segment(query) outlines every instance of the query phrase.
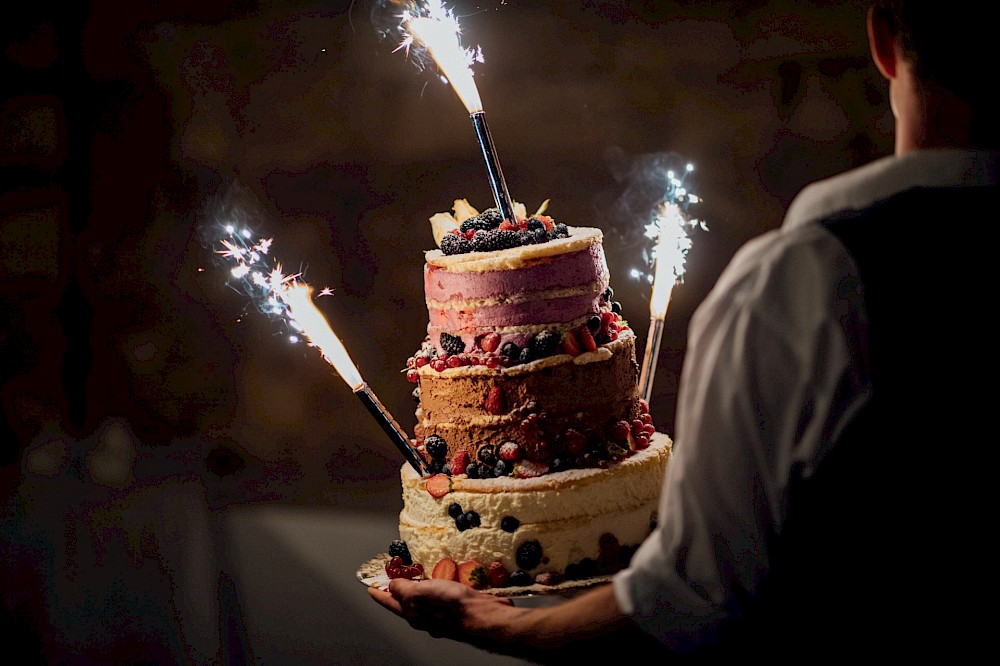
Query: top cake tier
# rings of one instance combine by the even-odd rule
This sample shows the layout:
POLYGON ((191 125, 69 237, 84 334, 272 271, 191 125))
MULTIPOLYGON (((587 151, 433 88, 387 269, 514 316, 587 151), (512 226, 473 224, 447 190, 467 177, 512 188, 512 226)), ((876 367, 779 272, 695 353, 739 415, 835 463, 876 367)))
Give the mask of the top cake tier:
POLYGON ((591 318, 609 309, 607 296, 609 273, 602 245, 603 233, 597 228, 568 228, 569 236, 544 243, 494 251, 447 255, 439 250, 427 252, 424 274, 425 297, 429 316, 428 339, 438 350, 449 351, 460 340, 465 352, 483 351, 484 338, 491 333, 486 349, 512 342, 523 348, 538 332, 548 330, 559 334, 584 324, 591 318))

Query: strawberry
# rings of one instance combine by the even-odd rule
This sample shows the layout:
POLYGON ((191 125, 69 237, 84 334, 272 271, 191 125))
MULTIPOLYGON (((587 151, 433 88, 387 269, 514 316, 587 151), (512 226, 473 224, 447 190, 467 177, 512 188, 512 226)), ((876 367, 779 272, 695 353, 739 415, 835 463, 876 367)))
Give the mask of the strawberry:
POLYGON ((458 580, 458 564, 451 558, 446 557, 439 561, 434 567, 431 573, 431 579, 458 580))
POLYGON ((544 463, 535 462, 527 460, 522 460, 515 463, 513 471, 513 476, 517 478, 532 478, 544 475, 549 472, 549 465, 544 463))
POLYGON ((500 335, 494 332, 485 334, 480 343, 483 350, 487 352, 492 352, 499 348, 500 342, 500 335))
POLYGON ((471 560, 459 564, 457 572, 459 582, 477 589, 481 589, 486 586, 487 582, 486 571, 478 561, 471 560))
POLYGON ((426 481, 425 486, 428 492, 432 497, 441 498, 450 492, 451 488, 451 477, 442 473, 430 476, 426 481))
POLYGON ((510 574, 500 561, 494 561, 486 568, 486 576, 491 587, 498 588, 508 587, 509 583, 510 574))
POLYGON ((492 386, 485 400, 484 406, 487 412, 493 415, 498 415, 504 413, 506 409, 505 401, 503 393, 499 386, 492 386))
POLYGON ((597 347, 596 343, 590 331, 587 327, 581 327, 579 330, 579 335, 582 349, 588 352, 596 351, 597 347))
POLYGON ((452 475, 465 474, 467 466, 470 461, 470 457, 468 452, 464 450, 459 450, 452 458, 449 465, 452 475))
POLYGON ((580 354, 581 350, 579 342, 574 332, 572 331, 567 331, 564 335, 561 342, 562 348, 565 353, 575 357, 580 354))

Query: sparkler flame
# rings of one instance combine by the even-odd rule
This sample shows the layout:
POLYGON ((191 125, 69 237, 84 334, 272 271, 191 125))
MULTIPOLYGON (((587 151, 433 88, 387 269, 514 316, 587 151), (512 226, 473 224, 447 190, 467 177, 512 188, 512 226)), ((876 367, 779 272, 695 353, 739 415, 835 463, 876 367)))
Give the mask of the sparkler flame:
POLYGON ((397 50, 404 49, 408 50, 415 40, 426 48, 471 115, 484 110, 478 89, 473 78, 472 65, 476 62, 484 62, 481 48, 467 49, 461 45, 461 30, 456 18, 443 4, 440 0, 428 0, 413 13, 405 11, 401 19, 405 37, 397 50))
MULTIPOLYGON (((215 252, 234 264, 230 271, 231 275, 242 282, 251 296, 258 302, 265 313, 284 319, 290 328, 307 339, 310 345, 317 348, 322 356, 355 392, 364 382, 359 371, 342 343, 312 300, 312 287, 301 280, 301 274, 285 274, 279 263, 269 265, 272 239, 253 240, 253 234, 248 228, 238 229, 232 224, 224 228, 230 236, 220 241, 221 248, 215 252)), ((320 292, 320 296, 333 294, 327 287, 320 292)))

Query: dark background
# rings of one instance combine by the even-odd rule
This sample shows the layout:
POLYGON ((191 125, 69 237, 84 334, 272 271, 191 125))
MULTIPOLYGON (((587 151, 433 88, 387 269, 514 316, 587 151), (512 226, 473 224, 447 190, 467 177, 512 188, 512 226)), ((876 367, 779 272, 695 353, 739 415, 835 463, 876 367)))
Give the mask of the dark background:
MULTIPOLYGON (((0 341, 5 463, 12 464, 45 427, 85 439, 111 416, 126 419, 144 446, 223 447, 239 456, 214 462, 242 467, 248 497, 339 503, 350 490, 395 483, 396 452, 340 380, 312 349, 288 344, 281 324, 258 314, 250 300, 225 285, 226 274, 198 233, 199 224, 213 221, 212 198, 235 181, 259 199, 262 234, 275 237, 274 255, 316 286, 335 289, 321 304, 366 379, 405 428, 413 426, 411 388, 398 372, 423 337, 426 320, 421 287, 422 251, 433 246, 428 217, 464 197, 482 210, 493 202, 467 113, 450 87, 417 68, 378 30, 392 25, 391 13, 365 2, 173 2, 146 6, 98 1, 57 12, 43 3, 24 7, 28 17, 4 26, 4 97, 0 122, 0 281, 0 341)), ((739 244, 779 224, 786 206, 803 184, 892 151, 885 88, 867 57, 862 2, 510 2, 459 5, 465 44, 484 48, 476 78, 511 195, 533 210, 546 197, 556 221, 603 228, 613 287, 644 348, 650 287, 628 275, 643 262, 642 218, 613 206, 628 185, 621 174, 632 162, 659 158, 696 167, 686 182, 705 202, 691 210, 710 230, 694 232, 685 281, 674 290, 660 352, 653 409, 661 430, 672 432, 674 402, 688 319, 739 244)))
MULTIPOLYGON (((27 488, 38 479, 90 478, 123 494, 139 486, 151 493, 171 479, 194 479, 205 486, 212 507, 265 502, 398 512, 398 454, 347 387, 312 348, 289 344, 285 329, 230 285, 206 238, 220 221, 218 199, 234 185, 257 199, 256 230, 274 238, 274 255, 314 285, 335 290, 319 302, 367 381, 405 428, 413 427, 412 387, 399 371, 423 338, 427 322, 421 284, 422 252, 433 246, 428 218, 463 197, 482 210, 493 202, 469 117, 451 88, 394 49, 392 12, 368 2, 217 2, 121 3, 97 0, 68 8, 48 2, 28 3, 0 28, 3 53, 0 110, 0 450, 4 494, 15 520, 31 509, 27 488)), ((868 58, 862 1, 457 2, 466 46, 480 45, 486 56, 475 75, 511 195, 532 210, 546 198, 557 222, 603 228, 613 287, 644 349, 648 324, 649 285, 629 277, 649 248, 641 233, 650 211, 635 201, 630 212, 616 204, 640 175, 647 190, 663 165, 696 166, 686 183, 705 202, 690 210, 709 230, 693 232, 685 280, 675 288, 662 339, 652 409, 660 430, 672 435, 675 401, 689 318, 741 243, 780 224, 784 209, 804 184, 892 152, 892 121, 883 82, 868 58)), ((74 503, 77 497, 50 491, 49 501, 74 503)))

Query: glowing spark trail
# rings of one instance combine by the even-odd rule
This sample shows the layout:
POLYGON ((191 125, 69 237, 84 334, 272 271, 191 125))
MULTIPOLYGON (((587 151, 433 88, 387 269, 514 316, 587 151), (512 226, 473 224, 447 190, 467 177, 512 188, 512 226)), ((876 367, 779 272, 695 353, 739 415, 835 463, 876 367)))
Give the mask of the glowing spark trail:
MULTIPOLYGON (((221 248, 215 252, 233 263, 230 274, 243 283, 249 295, 260 303, 264 312, 284 319, 291 329, 303 335, 309 342, 336 371, 363 403, 410 465, 422 476, 428 473, 427 464, 402 429, 366 383, 342 342, 312 301, 312 287, 300 280, 301 274, 287 275, 282 272, 280 264, 269 265, 272 239, 262 239, 254 242, 252 231, 231 226, 224 227, 229 236, 220 241, 221 248)), ((331 290, 324 289, 319 295, 333 294, 331 290)))
MULTIPOLYGON (((668 189, 652 223, 646 226, 646 236, 656 240, 653 256, 655 268, 649 279, 653 285, 650 303, 650 326, 640 374, 640 393, 647 402, 651 400, 653 382, 662 334, 664 320, 674 285, 683 278, 687 254, 692 245, 686 228, 697 226, 705 229, 705 224, 697 220, 688 220, 684 213, 689 204, 699 203, 700 199, 686 190, 681 179, 677 178, 673 172, 668 172, 668 189)), ((686 168, 687 173, 694 169, 690 164, 686 168)))
POLYGON ((477 139, 486 164, 491 187, 497 207, 505 219, 517 223, 512 203, 486 120, 481 99, 473 77, 472 63, 484 61, 481 49, 465 49, 460 42, 461 30, 453 14, 445 8, 441 0, 428 0, 421 5, 416 13, 404 12, 402 17, 403 41, 396 50, 405 48, 407 53, 412 45, 419 43, 426 48, 469 112, 477 139))

